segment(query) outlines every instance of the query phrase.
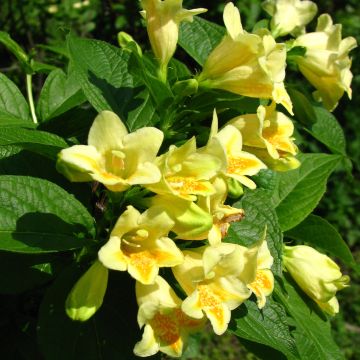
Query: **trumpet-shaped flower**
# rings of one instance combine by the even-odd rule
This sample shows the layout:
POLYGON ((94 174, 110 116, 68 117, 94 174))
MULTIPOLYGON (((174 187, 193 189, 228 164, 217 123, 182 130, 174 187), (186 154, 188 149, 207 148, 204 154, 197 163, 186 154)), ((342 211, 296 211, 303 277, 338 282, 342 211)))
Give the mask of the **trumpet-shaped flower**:
POLYGON ((342 274, 338 265, 327 256, 308 246, 302 245, 296 246, 284 246, 283 258, 284 266, 302 290, 312 299, 325 311, 333 315, 338 312, 338 304, 335 296, 337 291, 346 287, 349 281, 349 277, 342 274))
POLYGON ((154 207, 158 207, 167 213, 174 222, 174 226, 172 227, 171 231, 175 233, 179 239, 188 240, 202 240, 207 238, 207 235, 211 228, 213 223, 212 217, 210 213, 193 202, 171 195, 157 195, 151 199, 151 205, 154 207))
POLYGON ((210 138, 205 151, 216 155, 220 158, 222 157, 226 160, 222 161, 227 165, 222 170, 223 174, 228 177, 233 178, 248 187, 252 189, 256 188, 256 184, 246 176, 251 176, 257 174, 262 169, 266 168, 266 165, 254 155, 248 152, 242 151, 242 136, 239 130, 232 125, 228 125, 218 132, 217 131, 217 124, 218 122, 216 112, 214 111, 212 127, 210 138))
POLYGON ((297 34, 302 32, 305 26, 313 19, 317 12, 317 6, 313 1, 289 0, 265 0, 262 5, 265 11, 269 13, 272 17, 270 25, 272 31, 275 36, 283 36, 290 33, 297 34))
POLYGON ((297 63, 300 71, 311 84, 317 89, 314 93, 314 97, 319 101, 322 101, 324 106, 331 111, 337 106, 339 100, 343 95, 345 91, 350 99, 352 94, 350 86, 352 78, 352 74, 350 70, 351 63, 348 53, 357 46, 356 40, 352 37, 347 37, 341 40, 341 24, 333 25, 331 17, 327 14, 322 14, 318 19, 316 32, 305 34, 298 37, 294 42, 294 46, 302 46, 306 48, 306 52, 305 56, 293 57, 297 63))
POLYGON ((170 146, 169 151, 156 159, 156 163, 160 170, 162 175, 160 182, 145 186, 150 190, 158 194, 167 195, 171 194, 182 198, 186 200, 192 201, 196 200, 196 195, 201 195, 206 196, 214 193, 215 191, 209 180, 214 177, 222 166, 222 160, 211 154, 202 153, 196 149, 196 143, 195 136, 179 147, 174 145, 170 146))
POLYGON ((265 239, 261 244, 257 256, 257 263, 256 278, 252 283, 247 286, 253 291, 257 298, 257 304, 260 310, 265 306, 266 302, 266 296, 268 296, 273 292, 274 286, 274 277, 272 271, 270 270, 273 263, 273 258, 271 255, 266 242, 265 239))
POLYGON ((167 214, 155 208, 150 208, 142 214, 132 206, 128 206, 126 211, 121 215, 110 235, 110 239, 99 251, 98 255, 99 259, 107 268, 122 271, 128 271, 132 277, 144 284, 152 284, 158 274, 159 267, 169 267, 177 265, 183 261, 183 257, 182 253, 171 239, 167 237, 168 232, 170 231, 174 224, 167 214))
POLYGON ((95 180, 103 184, 109 189, 113 191, 123 191, 132 185, 139 184, 146 184, 158 182, 161 176, 160 171, 154 163, 155 158, 163 139, 163 133, 158 129, 151 127, 144 127, 132 133, 128 134, 125 126, 120 119, 115 113, 108 111, 103 111, 96 118, 90 129, 88 137, 88 145, 76 145, 61 151, 58 156, 57 169, 62 173, 70 180, 75 182, 79 182, 95 180))
POLYGON ((182 0, 141 0, 141 4, 143 8, 142 14, 146 21, 148 34, 153 51, 156 57, 162 65, 166 66, 174 53, 177 45, 180 21, 193 21, 193 16, 207 11, 207 9, 201 8, 189 10, 182 8, 182 0))
POLYGON ((108 269, 103 266, 99 261, 95 261, 92 265, 82 276, 72 288, 66 300, 65 307, 66 313, 72 320, 85 321, 94 315, 97 310, 101 307, 107 286, 108 278, 108 269))
POLYGON ((246 286, 255 280, 257 251, 256 247, 250 249, 234 244, 224 243, 215 246, 198 248, 191 251, 184 251, 185 259, 182 264, 173 268, 173 272, 177 280, 188 296, 183 302, 182 309, 186 314, 196 319, 204 318, 204 312, 212 324, 215 333, 219 335, 223 334, 226 330, 231 317, 231 311, 237 307, 247 299, 251 294, 251 290, 246 286))
POLYGON ((204 197, 199 197, 197 205, 208 212, 212 217, 212 227, 207 233, 207 238, 210 244, 213 245, 219 244, 226 235, 230 226, 231 221, 232 222, 240 221, 244 216, 244 210, 226 205, 224 203, 227 197, 228 190, 226 181, 220 177, 216 177, 213 182, 213 185, 216 190, 215 194, 204 197))
POLYGON ((276 103, 280 103, 285 106, 290 113, 292 113, 292 104, 289 96, 285 89, 284 84, 286 61, 286 51, 285 44, 277 44, 272 36, 268 33, 258 34, 250 34, 245 32, 242 27, 239 10, 230 2, 225 7, 223 15, 227 33, 221 42, 210 54, 204 65, 203 72, 198 76, 199 85, 207 87, 223 89, 237 94, 251 97, 273 99, 276 103))
POLYGON ((267 163, 267 158, 269 157, 274 160, 267 165, 270 166, 274 162, 280 163, 284 158, 288 159, 287 164, 290 164, 292 169, 301 165, 294 156, 297 154, 298 150, 293 141, 294 124, 286 115, 275 110, 276 105, 273 102, 269 107, 259 106, 256 114, 248 114, 239 116, 231 120, 228 124, 235 126, 242 134, 243 143, 250 152, 254 149, 264 149, 268 155, 264 158, 261 151, 256 153, 259 157, 267 163))
POLYGON ((162 195, 153 197, 151 201, 152 206, 157 206, 164 210, 172 219, 175 224, 172 229, 179 239, 188 240, 201 240, 208 239, 211 244, 218 244, 226 234, 231 222, 241 220, 244 215, 244 210, 224 205, 227 195, 227 187, 226 182, 223 178, 216 177, 212 183, 216 193, 205 197, 199 195, 196 203, 172 196, 164 196, 162 195))
POLYGON ((138 322, 141 329, 144 325, 144 331, 142 339, 135 345, 134 352, 137 356, 145 357, 153 355, 160 351, 170 356, 176 357, 180 357, 183 351, 189 333, 198 331, 203 327, 204 321, 194 319, 187 316, 181 309, 181 301, 164 279, 158 276, 153 285, 144 285, 138 282, 136 284, 136 296, 139 307, 138 316, 138 322))

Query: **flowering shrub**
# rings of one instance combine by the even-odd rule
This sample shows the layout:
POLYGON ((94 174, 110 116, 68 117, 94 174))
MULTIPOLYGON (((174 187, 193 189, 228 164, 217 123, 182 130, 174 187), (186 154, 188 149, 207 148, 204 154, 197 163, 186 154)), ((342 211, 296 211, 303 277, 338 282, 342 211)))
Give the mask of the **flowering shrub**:
POLYGON ((208 321, 217 336, 229 330, 239 337, 271 348, 276 359, 281 354, 291 359, 300 359, 308 353, 315 359, 339 359, 343 356, 330 335, 329 318, 340 311, 335 293, 348 285, 349 278, 329 256, 334 256, 359 272, 348 248, 329 223, 311 214, 325 192, 328 176, 346 156, 344 135, 336 119, 331 113, 344 93, 351 97, 350 50, 357 46, 353 37, 341 38, 341 25, 333 25, 330 15, 320 14, 315 32, 308 32, 307 25, 316 15, 317 7, 312 1, 264 1, 264 8, 271 16, 270 22, 259 22, 251 33, 243 30, 239 10, 230 2, 225 6, 223 15, 225 28, 198 17, 207 9, 184 10, 181 0, 141 0, 140 4, 153 52, 145 52, 130 34, 118 33, 119 48, 100 41, 83 39, 68 35, 66 55, 68 60, 66 71, 36 62, 6 33, 0 33, 0 40, 18 59, 26 75, 28 102, 6 75, 0 75, 1 191, 0 249, 7 254, 12 252, 20 265, 26 253, 32 260, 25 270, 45 274, 46 280, 30 277, 29 283, 49 284, 40 309, 38 328, 39 343, 45 358, 57 358, 59 349, 83 357, 94 348, 101 358, 113 358, 117 352, 126 358, 150 356, 161 353, 180 358, 187 350, 188 338, 203 330, 208 321), (327 148, 327 153, 300 153, 296 143, 296 130, 302 127, 327 148), (286 79, 291 70, 299 71, 315 89, 313 100, 286 79), (32 77, 36 71, 50 71, 35 106, 31 89, 32 77), (195 74, 174 56, 178 44, 203 68, 195 74), (317 228, 313 237, 308 223, 317 228))

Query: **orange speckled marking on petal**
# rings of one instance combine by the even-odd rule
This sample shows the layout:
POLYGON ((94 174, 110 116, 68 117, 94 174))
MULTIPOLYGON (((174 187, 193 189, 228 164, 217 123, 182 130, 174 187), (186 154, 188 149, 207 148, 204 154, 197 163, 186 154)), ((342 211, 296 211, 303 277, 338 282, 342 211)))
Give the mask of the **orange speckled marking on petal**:
POLYGON ((234 157, 230 157, 229 155, 228 161, 228 165, 227 172, 231 174, 237 174, 242 175, 246 174, 246 170, 248 169, 252 169, 259 166, 259 161, 253 159, 234 157))
POLYGON ((126 254, 129 263, 136 268, 144 279, 148 279, 148 275, 150 274, 152 268, 157 265, 157 262, 155 258, 149 251, 145 250, 146 251, 143 251, 131 253, 126 254))
POLYGON ((178 308, 166 314, 157 313, 150 322, 151 325, 155 333, 155 335, 159 340, 161 344, 165 346, 169 346, 173 349, 175 353, 181 353, 183 344, 183 341, 181 337, 181 328, 197 328, 203 321, 192 319, 183 313, 181 309, 178 308))
POLYGON ((265 290, 271 291, 273 284, 266 274, 266 273, 261 270, 257 270, 255 280, 250 285, 251 288, 257 296, 261 296, 261 293, 265 290))
POLYGON ((179 192, 181 194, 194 194, 208 192, 209 188, 206 183, 203 182, 190 177, 178 177, 174 176, 172 177, 168 177, 167 180, 169 184, 174 190, 179 192))
POLYGON ((169 314, 165 314, 157 313, 151 321, 151 324, 157 336, 163 342, 167 344, 171 344, 177 342, 180 337, 179 328, 176 316, 174 316, 174 311, 169 314))
POLYGON ((205 311, 211 313, 221 325, 222 324, 224 323, 224 311, 223 311, 221 298, 215 294, 211 291, 209 291, 209 288, 205 285, 199 285, 198 284, 197 289, 199 293, 199 302, 198 306, 205 311))

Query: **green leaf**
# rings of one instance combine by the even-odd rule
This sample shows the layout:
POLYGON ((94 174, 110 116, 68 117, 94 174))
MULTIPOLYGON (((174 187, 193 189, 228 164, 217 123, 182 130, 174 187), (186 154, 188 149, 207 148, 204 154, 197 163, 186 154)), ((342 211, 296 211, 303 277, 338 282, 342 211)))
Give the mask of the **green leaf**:
POLYGON ((220 110, 225 109, 233 109, 238 111, 241 113, 255 113, 259 105, 259 100, 255 98, 244 97, 221 90, 211 90, 199 94, 193 97, 189 103, 189 107, 200 112, 213 112, 214 108, 219 112, 220 110))
POLYGON ((342 128, 338 122, 335 116, 325 109, 321 107, 313 107, 314 112, 316 116, 316 122, 310 127, 306 129, 312 136, 326 146, 332 153, 336 154, 340 154, 346 156, 346 142, 344 133, 342 128))
POLYGON ((143 83, 146 84, 147 89, 152 96, 153 99, 156 104, 159 105, 163 104, 166 100, 170 99, 171 102, 174 97, 168 85, 163 82, 155 75, 158 71, 158 62, 154 59, 146 54, 140 57, 137 53, 133 53, 134 60, 133 66, 131 66, 129 70, 139 83, 143 83))
POLYGON ((127 120, 127 124, 129 129, 129 131, 133 131, 139 128, 155 124, 154 117, 155 119, 155 109, 149 93, 146 89, 138 97, 139 101, 139 105, 133 110, 129 111, 127 120))
POLYGON ((27 73, 32 75, 33 71, 30 65, 30 61, 28 56, 18 43, 17 43, 12 39, 8 33, 1 31, 0 32, 0 43, 1 43, 19 60, 20 64, 25 71, 27 73))
POLYGON ((303 125, 309 127, 316 122, 316 116, 313 105, 310 101, 304 94, 297 90, 293 88, 288 88, 288 92, 290 96, 292 101, 294 114, 296 119, 300 121, 303 125))
POLYGON ((193 22, 182 22, 180 28, 178 43, 193 59, 203 66, 210 53, 219 43, 226 32, 225 28, 216 24, 195 16, 193 22))
POLYGON ((323 250, 340 259, 349 266, 360 271, 360 267, 356 263, 349 248, 336 229, 326 220, 318 216, 310 214, 305 220, 295 227, 285 233, 285 236, 320 248, 323 250))
POLYGON ((71 59, 74 65, 78 80, 88 100, 98 112, 105 110, 111 110, 118 114, 124 120, 126 120, 128 111, 136 109, 133 100, 142 89, 129 71, 129 62, 132 55, 129 51, 117 48, 102 41, 76 38, 69 35, 68 40, 68 46, 71 59))
POLYGON ((275 295, 283 305, 289 315, 293 318, 295 329, 293 332, 297 347, 302 359, 321 360, 343 360, 344 358, 332 337, 331 330, 330 321, 324 316, 315 303, 311 300, 303 293, 291 282, 284 280, 285 294, 277 285, 275 288, 275 295))
POLYGON ((0 124, 4 121, 7 123, 13 120, 17 121, 20 120, 27 121, 31 121, 30 111, 27 102, 18 88, 13 82, 4 75, 0 73, 0 124))
POLYGON ((286 313, 283 306, 268 298, 266 305, 262 310, 259 310, 255 302, 251 301, 247 301, 236 310, 232 312, 232 320, 229 329, 236 335, 242 338, 262 344, 266 345, 279 351, 286 355, 288 359, 300 359, 294 340, 291 335, 287 321, 286 313))
POLYGON ((262 238, 265 227, 266 227, 266 238, 270 252, 274 259, 272 270, 276 275, 281 275, 282 234, 278 223, 276 213, 269 200, 269 198, 265 190, 260 189, 253 191, 249 191, 242 197, 240 201, 236 202, 233 206, 244 209, 245 217, 239 222, 233 222, 224 241, 235 243, 246 246, 250 246, 255 244, 262 238))
POLYGON ((84 102, 85 98, 82 92, 80 84, 78 83, 73 74, 68 76, 60 69, 52 71, 47 78, 41 91, 37 107, 37 112, 43 122, 59 115, 84 102))
POLYGON ((67 143, 60 137, 56 135, 42 131, 25 129, 21 128, 12 127, 10 128, 3 128, 0 133, 0 146, 9 145, 17 145, 25 149, 36 152, 42 155, 44 155, 52 159, 56 158, 58 152, 62 149, 68 147, 67 143))
POLYGON ((342 157, 337 155, 315 154, 300 154, 298 157, 302 165, 297 169, 290 171, 277 174, 279 177, 278 190, 273 194, 272 201, 275 206, 281 228, 284 232, 296 226, 308 216, 315 208, 325 192, 327 180, 332 171, 335 169, 342 157))
MULTIPOLYGON (((126 273, 114 272, 110 273, 108 286, 103 305, 91 319, 86 322, 71 321, 65 314, 65 300, 72 287, 86 269, 81 270, 73 266, 64 271, 53 285, 47 292, 41 306, 38 327, 38 338, 44 357, 48 360, 62 360, 65 353, 68 360, 88 359, 86 360, 117 359, 121 353, 121 358, 128 360, 138 359, 133 353, 134 344, 142 338, 136 320, 136 314, 137 310, 134 285, 134 281, 126 273)), ((149 360, 154 360, 154 357, 149 357, 149 360)))
MULTIPOLYGON (((89 208, 92 194, 90 183, 74 183, 70 182, 56 170, 54 160, 50 158, 50 156, 45 157, 33 151, 24 150, 23 147, 16 145, 9 145, 5 146, 0 146, 0 175, 6 175, 29 176, 44 179, 56 184, 71 194, 72 194, 87 207, 89 208)), ((49 151, 49 146, 45 148, 49 151)))
POLYGON ((95 236, 94 222, 92 217, 78 200, 58 186, 46 180, 22 176, 5 176, 0 176, 0 250, 25 253, 42 253, 69 250, 79 248, 85 245, 87 241, 95 236))

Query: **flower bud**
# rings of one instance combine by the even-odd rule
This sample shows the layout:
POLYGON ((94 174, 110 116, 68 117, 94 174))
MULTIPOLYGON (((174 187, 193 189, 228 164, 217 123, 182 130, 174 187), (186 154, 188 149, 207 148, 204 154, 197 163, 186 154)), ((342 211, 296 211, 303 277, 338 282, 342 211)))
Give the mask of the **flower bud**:
POLYGON ((102 304, 104 295, 106 291, 108 278, 108 270, 99 261, 95 261, 93 264, 77 282, 74 286, 66 299, 65 308, 67 314, 72 320, 85 321, 92 317, 102 304))
POLYGON ((327 256, 308 246, 302 245, 297 246, 284 246, 283 259, 285 268, 289 272, 300 288, 322 308, 326 312, 333 314, 337 312, 336 302, 333 298, 335 297, 337 291, 346 287, 350 277, 342 274, 338 265, 327 256))

